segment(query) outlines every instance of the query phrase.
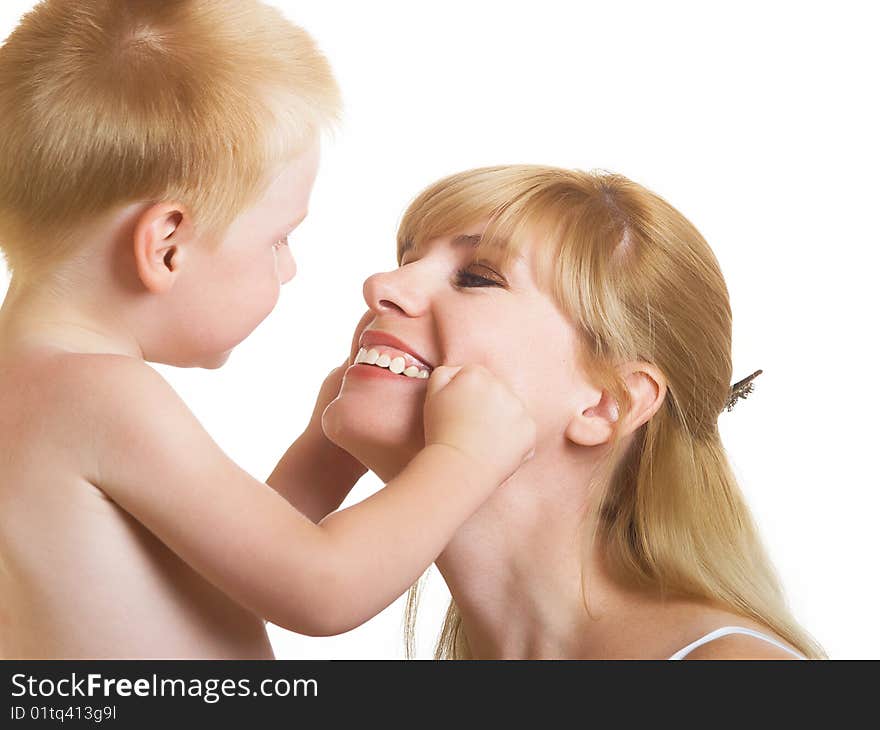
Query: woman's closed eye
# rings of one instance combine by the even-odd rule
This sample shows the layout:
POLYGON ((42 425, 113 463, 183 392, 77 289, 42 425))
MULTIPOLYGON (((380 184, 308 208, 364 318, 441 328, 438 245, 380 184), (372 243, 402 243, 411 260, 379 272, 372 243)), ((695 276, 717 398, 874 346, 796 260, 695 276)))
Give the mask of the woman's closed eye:
POLYGON ((473 263, 456 271, 455 276, 455 286, 461 288, 494 287, 499 287, 506 288, 507 284, 503 276, 498 273, 484 264, 473 263))

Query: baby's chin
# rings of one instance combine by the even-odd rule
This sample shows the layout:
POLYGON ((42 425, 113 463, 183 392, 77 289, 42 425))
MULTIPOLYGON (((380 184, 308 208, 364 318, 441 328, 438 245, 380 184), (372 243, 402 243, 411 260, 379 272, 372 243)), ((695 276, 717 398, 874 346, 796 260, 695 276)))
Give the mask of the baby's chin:
POLYGON ((232 348, 223 352, 209 353, 188 353, 184 354, 177 352, 158 354, 145 354, 145 360, 181 368, 219 369, 227 362, 232 352, 232 348))
POLYGON ((232 352, 232 349, 206 357, 199 366, 205 369, 217 369, 223 366, 228 360, 232 352))
POLYGON ((347 390, 344 386, 339 396, 327 406, 322 417, 322 426, 328 439, 353 455, 368 468, 387 481, 401 471, 412 458, 424 445, 424 438, 422 409, 423 399, 405 398, 397 401, 379 397, 379 393, 366 392, 362 389, 347 390))

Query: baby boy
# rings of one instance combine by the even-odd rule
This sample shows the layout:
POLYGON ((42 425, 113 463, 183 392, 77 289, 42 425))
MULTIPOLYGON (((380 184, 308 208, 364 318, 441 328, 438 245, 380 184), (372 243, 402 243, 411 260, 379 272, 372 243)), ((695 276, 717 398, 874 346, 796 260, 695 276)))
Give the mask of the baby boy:
POLYGON ((425 380, 425 447, 401 474, 373 496, 345 510, 335 511, 365 469, 322 435, 319 415, 338 390, 344 366, 328 376, 307 429, 282 458, 267 484, 250 476, 224 454, 150 362, 214 368, 269 314, 296 268, 285 239, 305 217, 318 164, 320 134, 337 116, 340 97, 329 66, 308 35, 258 0, 45 0, 25 17, 0 50, 0 244, 13 277, 0 313, 0 658, 166 657, 271 658, 265 619, 298 632, 321 636, 346 631, 376 614, 406 590, 443 549, 450 536, 520 464, 533 446, 534 426, 515 396, 483 368, 438 365, 425 380))

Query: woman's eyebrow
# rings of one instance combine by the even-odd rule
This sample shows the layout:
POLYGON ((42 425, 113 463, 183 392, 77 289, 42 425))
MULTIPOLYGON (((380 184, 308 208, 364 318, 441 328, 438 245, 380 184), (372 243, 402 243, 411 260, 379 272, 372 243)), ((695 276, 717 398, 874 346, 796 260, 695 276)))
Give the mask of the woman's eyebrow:
MULTIPOLYGON (((453 246, 460 246, 467 245, 476 248, 483 240, 483 233, 478 234, 464 234, 456 236, 452 242, 453 246)), ((501 251, 508 250, 508 240, 494 237, 488 240, 489 247, 496 252, 501 251)), ((521 253, 508 258, 508 260, 516 260, 522 257, 521 253)))
MULTIPOLYGON (((452 246, 461 246, 465 245, 476 248, 482 240, 482 233, 476 234, 461 234, 452 238, 452 246)), ((402 258, 410 251, 414 248, 414 242, 410 240, 405 242, 400 251, 400 258, 402 258)))
POLYGON ((475 247, 479 244, 482 238, 482 234, 463 234, 455 237, 452 242, 453 245, 467 244, 475 247))
MULTIPOLYGON (((478 245, 482 237, 482 234, 461 234, 453 238, 452 245, 455 246, 465 244, 475 247, 478 245)), ((412 240, 410 240, 405 242, 400 252, 401 257, 413 249, 415 244, 412 240)))

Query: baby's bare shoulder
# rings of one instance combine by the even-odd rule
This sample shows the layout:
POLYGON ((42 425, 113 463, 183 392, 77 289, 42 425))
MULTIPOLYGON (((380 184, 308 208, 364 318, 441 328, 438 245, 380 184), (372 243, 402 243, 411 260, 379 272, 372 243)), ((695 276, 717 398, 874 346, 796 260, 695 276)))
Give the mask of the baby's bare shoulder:
POLYGON ((53 436, 58 435, 63 443, 72 444, 88 439, 93 440, 103 424, 152 418, 161 404, 177 400, 176 393, 160 374, 142 360, 124 356, 105 354, 56 353, 42 356, 29 355, 18 358, 4 358, 0 368, 0 392, 4 406, 0 422, 0 429, 7 441, 14 435, 25 439, 36 430, 42 438, 54 441, 53 436))
POLYGON ((10 395, 18 393, 31 409, 35 407, 45 415, 45 411, 63 411, 71 408, 88 411, 95 407, 99 408, 124 392, 134 401, 147 394, 148 389, 171 389, 165 380, 152 368, 143 361, 131 357, 108 354, 54 353, 42 356, 31 354, 12 359, 5 358, 0 369, 0 387, 10 395))
POLYGON ((129 357, 110 355, 73 356, 67 364, 58 366, 65 371, 59 382, 78 413, 85 414, 95 436, 123 436, 128 432, 142 433, 155 429, 174 428, 175 423, 191 418, 191 413, 169 383, 153 368, 144 361, 129 357))
POLYGON ((136 419, 155 419, 153 408, 163 400, 162 390, 170 392, 164 399, 173 397, 173 391, 159 374, 142 361, 120 356, 65 353, 39 353, 12 354, 6 351, 0 361, 0 446, 6 459, 0 471, 0 478, 10 483, 20 483, 37 473, 40 479, 56 482, 64 475, 90 479, 96 474, 99 461, 110 453, 130 449, 132 438, 123 443, 109 435, 124 422, 128 434, 140 431, 133 423, 136 419))

